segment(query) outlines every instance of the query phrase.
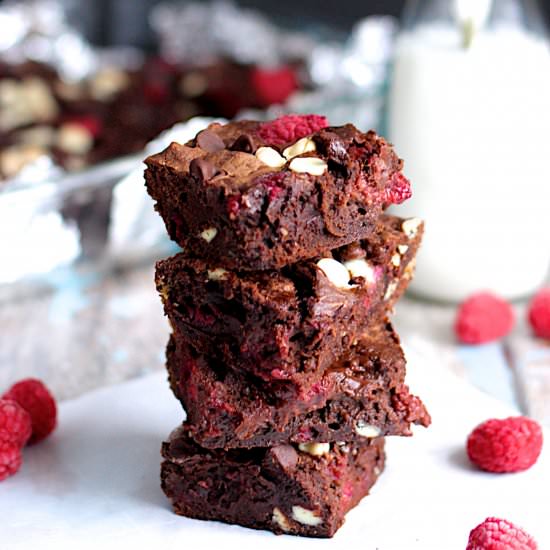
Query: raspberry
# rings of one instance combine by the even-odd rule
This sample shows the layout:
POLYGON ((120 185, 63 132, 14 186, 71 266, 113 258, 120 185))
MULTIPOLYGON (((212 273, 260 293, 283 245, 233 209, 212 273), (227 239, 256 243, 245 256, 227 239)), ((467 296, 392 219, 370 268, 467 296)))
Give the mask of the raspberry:
POLYGON ((522 416, 503 419, 491 419, 477 426, 468 437, 467 444, 467 453, 470 460, 480 468, 487 471, 497 473, 506 473, 523 471, 531 467, 537 460, 541 452, 543 441, 541 426, 534 420, 522 416))
POLYGON ((393 177, 388 188, 385 191, 385 203, 392 204, 399 204, 412 197, 412 191, 410 181, 401 173, 396 173, 393 177))
POLYGON ((21 451, 19 446, 0 442, 0 481, 1 481, 15 474, 20 469, 22 462, 22 458, 21 451))
POLYGON ((479 344, 497 340, 505 336, 512 330, 515 320, 514 312, 510 304, 501 298, 489 292, 480 292, 469 297, 459 308, 455 322, 455 331, 459 341, 469 344, 479 344))
POLYGON ((466 550, 537 550, 537 544, 533 537, 517 526, 506 520, 492 517, 489 517, 470 532, 468 543, 466 550))
POLYGON ((228 214, 230 219, 234 219, 239 213, 241 205, 240 203, 241 197, 240 195, 230 195, 227 199, 226 206, 228 214))
POLYGON ((0 399, 0 445, 6 444, 20 448, 24 446, 31 436, 32 429, 30 416, 19 404, 14 401, 5 399, 0 399))
POLYGON ((268 193, 269 201, 276 199, 284 190, 284 182, 286 175, 282 172, 275 172, 266 174, 255 179, 254 184, 263 185, 267 189, 268 193))
POLYGON ((299 139, 328 126, 328 122, 326 117, 313 114, 308 115, 286 115, 260 125, 258 132, 259 136, 269 145, 277 146, 297 141, 299 139))
POLYGON ((12 386, 8 392, 3 397, 3 399, 9 399, 16 402, 29 413, 32 425, 32 434, 29 440, 29 444, 33 444, 47 437, 56 427, 57 413, 56 403, 50 392, 42 382, 38 380, 29 378, 21 381, 12 386))
POLYGON ((528 308, 528 320, 536 336, 546 339, 550 339, 550 287, 546 287, 538 292, 531 301, 528 308))
POLYGON ((267 107, 273 104, 279 104, 284 102, 292 92, 298 88, 296 76, 292 68, 285 66, 274 69, 268 69, 256 68, 252 70, 250 77, 251 85, 257 96, 257 100, 262 106, 267 107))

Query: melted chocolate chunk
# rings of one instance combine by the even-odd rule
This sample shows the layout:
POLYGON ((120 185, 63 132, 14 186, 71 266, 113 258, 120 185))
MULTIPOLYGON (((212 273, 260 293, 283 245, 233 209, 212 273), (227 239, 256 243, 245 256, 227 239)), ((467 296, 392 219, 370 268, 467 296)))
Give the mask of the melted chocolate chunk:
POLYGON ((203 181, 205 182, 210 180, 220 172, 217 167, 210 162, 202 158, 196 158, 191 161, 189 167, 191 175, 199 181, 203 181))
POLYGON ((294 448, 290 445, 280 445, 270 449, 270 453, 285 471, 293 470, 296 466, 298 459, 298 455, 294 448))
POLYGON ((248 153, 254 154, 258 147, 255 142, 254 137, 250 134, 245 133, 239 136, 231 146, 230 149, 236 151, 240 151, 248 153))
POLYGON ((218 135, 211 131, 207 129, 199 133, 196 138, 196 142, 199 147, 204 150, 210 153, 214 153, 221 150, 225 149, 225 145, 222 139, 218 135))

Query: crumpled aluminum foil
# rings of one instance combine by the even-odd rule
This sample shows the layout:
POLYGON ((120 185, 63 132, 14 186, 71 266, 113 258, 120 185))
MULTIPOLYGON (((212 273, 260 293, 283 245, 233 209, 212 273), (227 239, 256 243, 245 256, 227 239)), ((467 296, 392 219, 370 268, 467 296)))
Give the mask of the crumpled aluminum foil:
POLYGON ((159 37, 161 54, 169 59, 194 64, 207 64, 221 55, 242 63, 259 64, 265 66, 277 65, 287 59, 305 59, 316 44, 315 39, 304 33, 294 33, 283 30, 275 25, 265 16, 257 11, 240 7, 227 0, 206 3, 196 2, 162 3, 153 9, 150 18, 151 25, 159 37))
MULTIPOLYGON (((144 164, 140 163, 129 174, 116 184, 113 193, 108 242, 106 256, 114 263, 124 265, 143 258, 147 251, 166 251, 167 255, 171 249, 177 248, 175 244, 169 242, 164 224, 161 218, 154 209, 153 201, 146 191, 143 181, 144 164)), ((216 122, 223 123, 227 120, 204 117, 195 117, 186 122, 178 124, 164 132, 146 146, 143 157, 159 152, 168 147, 171 142, 186 143, 211 123, 216 122)))
POLYGON ((29 59, 46 63, 56 67, 66 80, 74 80, 82 78, 91 73, 97 66, 97 57, 92 47, 69 25, 64 8, 61 2, 54 0, 29 0, 24 2, 19 0, 7 0, 0 8, 0 52, 3 58, 13 62, 21 62, 29 59))
POLYGON ((168 58, 179 62, 208 63, 221 54, 243 63, 253 63, 267 66, 279 64, 289 59, 305 60, 304 75, 313 88, 312 92, 294 94, 283 109, 278 106, 268 109, 266 113, 248 111, 239 116, 273 117, 284 111, 301 112, 317 112, 327 115, 332 124, 353 122, 362 127, 379 127, 389 66, 393 52, 393 45, 398 26, 395 18, 388 16, 373 16, 362 19, 353 28, 347 40, 327 40, 327 33, 289 33, 279 28, 258 12, 241 8, 227 0, 221 0, 208 3, 188 2, 159 4, 151 13, 151 23, 158 35, 161 53, 168 58))

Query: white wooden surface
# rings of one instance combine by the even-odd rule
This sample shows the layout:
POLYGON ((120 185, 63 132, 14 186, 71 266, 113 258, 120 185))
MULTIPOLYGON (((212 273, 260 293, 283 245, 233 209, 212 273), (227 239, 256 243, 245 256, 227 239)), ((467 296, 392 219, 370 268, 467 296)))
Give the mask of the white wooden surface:
MULTIPOLYGON (((87 273, 64 272, 52 277, 52 283, 56 290, 27 298, 0 302, 0 391, 21 377, 36 376, 45 380, 60 399, 74 397, 92 389, 163 369, 164 349, 169 329, 153 284, 153 267, 147 266, 101 278, 87 273)), ((525 321, 524 305, 516 305, 518 322, 514 333, 501 343, 475 347, 457 345, 453 333, 454 307, 428 303, 405 298, 397 305, 394 321, 405 347, 414 347, 438 361, 443 369, 449 369, 486 392, 550 425, 550 343, 532 339, 525 321)))

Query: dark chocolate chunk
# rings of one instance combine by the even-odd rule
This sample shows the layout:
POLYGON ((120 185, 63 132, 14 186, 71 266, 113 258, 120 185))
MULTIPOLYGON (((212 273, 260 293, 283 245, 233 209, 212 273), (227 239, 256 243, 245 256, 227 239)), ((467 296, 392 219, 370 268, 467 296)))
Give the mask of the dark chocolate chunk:
POLYGON ((240 135, 231 146, 230 149, 236 151, 240 151, 248 153, 254 154, 257 148, 254 138, 251 134, 246 133, 240 135))
POLYGON ((283 469, 287 471, 294 469, 297 463, 298 459, 298 455, 295 449, 290 445, 277 445, 279 446, 272 447, 269 452, 273 456, 283 469))

